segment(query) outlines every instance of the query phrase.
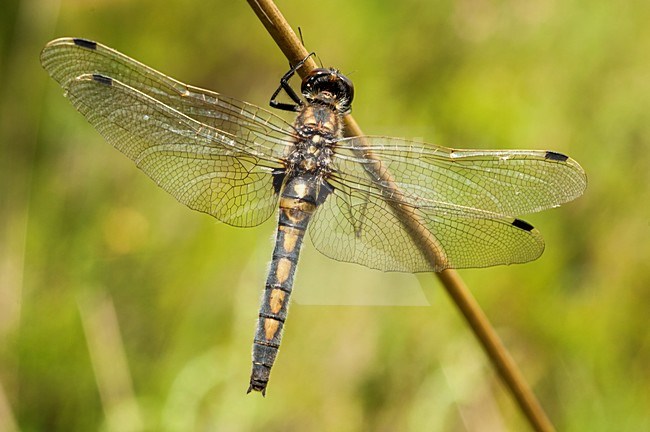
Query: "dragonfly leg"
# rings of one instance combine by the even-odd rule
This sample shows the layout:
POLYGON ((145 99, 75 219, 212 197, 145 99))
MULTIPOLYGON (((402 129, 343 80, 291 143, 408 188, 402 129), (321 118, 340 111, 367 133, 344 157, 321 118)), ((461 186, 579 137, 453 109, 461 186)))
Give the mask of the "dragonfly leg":
POLYGON ((289 81, 295 73, 311 56, 315 54, 314 51, 307 56, 295 65, 286 73, 283 76, 280 80, 280 85, 272 95, 269 103, 271 107, 287 111, 292 111, 296 112, 299 111, 303 104, 303 102, 294 89, 290 86, 289 81), (294 103, 286 103, 277 101, 276 98, 283 89, 289 97, 294 103))

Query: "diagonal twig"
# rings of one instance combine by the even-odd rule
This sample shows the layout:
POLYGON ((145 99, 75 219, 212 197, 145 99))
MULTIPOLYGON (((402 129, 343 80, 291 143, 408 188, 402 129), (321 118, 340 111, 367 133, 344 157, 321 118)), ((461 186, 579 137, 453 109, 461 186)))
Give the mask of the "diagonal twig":
MULTIPOLYGON (((540 432, 551 432, 555 429, 512 358, 484 313, 456 271, 450 269, 435 273, 463 315, 505 384, 508 388, 533 429, 540 432)), ((272 0, 246 0, 291 64, 296 64, 309 54, 272 0)), ((436 246, 437 242, 418 220, 415 214, 405 206, 390 204, 402 223, 422 252, 432 264, 442 262, 446 259, 442 254, 442 250, 436 246)), ((399 189, 395 186, 389 172, 383 170, 368 173, 379 178, 393 196, 401 196, 399 189)), ((364 136, 359 127, 351 115, 347 115, 345 118, 346 136, 364 136)), ((302 78, 317 65, 310 57, 299 70, 299 74, 302 78)), ((364 153, 365 158, 369 157, 368 153, 364 153)))

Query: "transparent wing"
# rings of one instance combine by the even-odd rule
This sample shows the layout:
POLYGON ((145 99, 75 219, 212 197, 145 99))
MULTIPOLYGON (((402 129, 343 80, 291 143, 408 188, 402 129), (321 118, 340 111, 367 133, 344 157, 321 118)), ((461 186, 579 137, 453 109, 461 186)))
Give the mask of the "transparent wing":
POLYGON ((587 182, 585 172, 575 160, 557 152, 529 150, 460 150, 395 138, 367 136, 344 139, 337 143, 333 165, 338 181, 349 184, 351 188, 359 187, 377 192, 386 186, 383 182, 368 175, 368 170, 387 170, 408 204, 419 206, 421 200, 452 204, 507 216, 512 216, 531 213, 558 206, 576 198, 584 192, 587 182))
POLYGON ((260 108, 207 91, 185 85, 100 44, 80 39, 59 39, 48 44, 41 54, 42 64, 51 76, 61 84, 71 102, 109 142, 129 157, 160 186, 192 209, 211 214, 223 222, 237 226, 254 226, 266 220, 276 209, 277 196, 273 183, 273 168, 282 168, 281 159, 292 140, 293 129, 283 120, 260 108))
POLYGON ((527 223, 512 216, 557 206, 580 195, 586 186, 586 177, 581 167, 573 160, 556 152, 458 150, 384 137, 357 137, 342 140, 337 144, 332 164, 334 172, 329 181, 336 190, 318 210, 310 229, 310 236, 317 249, 328 256, 339 260, 358 263, 381 270, 417 272, 526 262, 536 259, 543 252, 544 244, 539 232, 527 223), (412 215, 416 226, 407 228, 395 213, 393 204, 399 204, 412 215), (376 176, 377 172, 387 172, 399 193, 395 194, 385 177, 376 176), (432 250, 438 258, 433 263, 425 257, 423 250, 432 250))
POLYGON ((310 226, 310 236, 316 248, 327 256, 341 261, 358 263, 375 269, 408 272, 440 271, 449 268, 464 268, 528 262, 538 258, 544 250, 544 242, 539 232, 525 222, 517 219, 441 203, 423 203, 418 207, 403 205, 418 223, 416 228, 406 228, 388 201, 373 194, 350 188, 345 184, 339 184, 339 188, 319 207, 310 226), (434 264, 426 257, 426 251, 433 251, 435 257, 434 264))

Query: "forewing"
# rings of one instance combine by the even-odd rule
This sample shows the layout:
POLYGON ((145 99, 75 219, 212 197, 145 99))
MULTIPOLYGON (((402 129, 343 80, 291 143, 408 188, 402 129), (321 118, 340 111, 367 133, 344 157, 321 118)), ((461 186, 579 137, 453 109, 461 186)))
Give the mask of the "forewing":
POLYGON ((549 151, 523 150, 459 150, 395 138, 379 137, 355 137, 342 140, 336 146, 333 167, 338 181, 348 184, 353 189, 359 185, 372 191, 381 191, 387 186, 384 180, 368 174, 369 170, 384 170, 389 174, 402 195, 401 199, 417 207, 423 200, 465 207, 506 216, 516 216, 558 206, 581 196, 586 186, 586 174, 576 161, 562 154, 549 151))
POLYGON ((206 92, 200 93, 110 49, 87 41, 80 45, 78 40, 63 39, 51 42, 42 53, 42 62, 46 70, 63 86, 70 101, 107 140, 131 159, 160 186, 190 208, 210 214, 226 223, 237 226, 254 226, 266 220, 276 208, 277 196, 273 183, 273 169, 282 168, 280 158, 291 138, 257 113, 257 107, 238 102, 247 109, 239 109, 224 102, 219 95, 206 92), (265 138, 263 134, 272 129, 277 132, 276 138, 265 138), (126 79, 134 87, 117 78, 126 79))
POLYGON ((284 156, 286 147, 291 145, 290 137, 294 132, 292 126, 273 113, 251 104, 224 96, 218 93, 188 85, 171 78, 113 49, 92 41, 76 38, 62 38, 49 42, 40 55, 44 69, 65 89, 70 81, 84 74, 97 74, 110 77, 184 114, 193 119, 240 138, 238 144, 241 150, 249 152, 263 159, 274 160, 284 156))

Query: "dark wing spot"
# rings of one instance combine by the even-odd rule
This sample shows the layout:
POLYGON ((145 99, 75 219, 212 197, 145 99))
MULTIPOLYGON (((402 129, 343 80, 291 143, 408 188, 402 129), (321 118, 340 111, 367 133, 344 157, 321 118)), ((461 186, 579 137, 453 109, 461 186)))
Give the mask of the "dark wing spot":
POLYGON ((531 231, 535 228, 534 227, 528 223, 520 219, 514 219, 512 223, 512 225, 518 228, 522 229, 526 231, 531 231))
POLYGON ((286 177, 286 173, 284 169, 275 169, 272 173, 273 180, 272 183, 274 190, 276 194, 279 194, 285 178, 286 177))
POLYGON ((551 151, 547 151, 545 155, 545 159, 563 162, 567 160, 568 158, 569 157, 561 153, 551 151))
POLYGON ((93 50, 95 50, 97 46, 96 42, 85 39, 79 38, 74 38, 73 41, 76 45, 85 48, 93 50))
POLYGON ((92 76, 93 80, 102 84, 106 85, 111 86, 113 82, 112 78, 104 76, 104 75, 97 74, 93 74, 92 76))

